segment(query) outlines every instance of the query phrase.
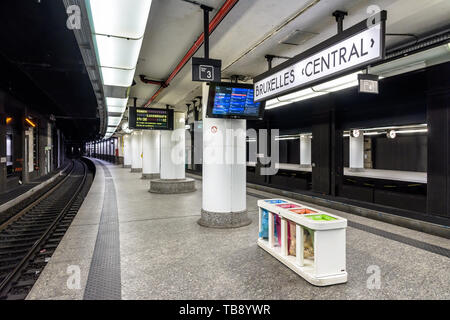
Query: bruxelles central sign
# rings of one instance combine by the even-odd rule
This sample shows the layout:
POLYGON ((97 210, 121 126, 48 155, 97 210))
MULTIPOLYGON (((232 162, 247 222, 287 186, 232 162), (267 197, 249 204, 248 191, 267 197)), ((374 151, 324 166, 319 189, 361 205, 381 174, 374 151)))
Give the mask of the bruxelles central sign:
POLYGON ((295 91, 339 76, 364 67, 376 61, 384 59, 385 53, 385 31, 386 11, 381 11, 378 15, 362 22, 352 27, 303 53, 283 63, 263 74, 255 78, 254 88, 255 92, 254 98, 255 102, 262 101, 295 91))

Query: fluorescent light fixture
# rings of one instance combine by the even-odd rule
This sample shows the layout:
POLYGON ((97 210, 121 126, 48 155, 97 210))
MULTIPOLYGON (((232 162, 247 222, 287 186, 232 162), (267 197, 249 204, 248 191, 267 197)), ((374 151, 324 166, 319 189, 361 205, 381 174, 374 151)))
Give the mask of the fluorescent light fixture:
POLYGON ((122 113, 125 111, 128 100, 127 98, 121 99, 123 98, 116 98, 108 97, 106 98, 106 102, 107 108, 109 113, 122 113))
POLYGON ((113 117, 109 116, 108 119, 108 126, 118 126, 121 120, 121 117, 113 117))
POLYGON ((398 133, 396 134, 411 133, 421 133, 428 132, 428 129, 414 129, 412 130, 401 130, 395 131, 398 133))
POLYGON ((92 15, 94 33, 99 34, 103 34, 134 39, 142 38, 144 34, 151 6, 152 0, 89 0, 89 3, 92 15))
POLYGON ((106 97, 106 104, 109 106, 122 107, 126 107, 127 101, 128 103, 128 98, 120 98, 106 97))
POLYGON ((125 69, 134 69, 136 66, 142 44, 142 39, 136 40, 130 40, 123 38, 118 38, 99 35, 95 35, 95 39, 97 43, 97 47, 99 59, 99 63, 101 67, 105 67, 125 69))
POLYGON ((365 131, 364 136, 370 136, 383 134, 385 132, 366 132, 365 131))
POLYGON ((110 68, 105 67, 101 67, 101 72, 104 85, 115 86, 126 87, 130 87, 132 84, 135 70, 126 70, 110 68))
POLYGON ((334 92, 346 89, 352 87, 359 85, 358 84, 358 75, 362 72, 357 72, 323 83, 312 88, 317 91, 321 91, 334 92))
POLYGON ((352 130, 350 132, 350 136, 356 138, 357 138, 361 135, 361 131, 357 129, 352 130))
POLYGON ((277 99, 273 99, 268 101, 266 105, 266 109, 271 109, 283 106, 291 103, 309 99, 323 95, 328 93, 343 90, 352 87, 358 86, 358 82, 357 75, 362 72, 357 72, 324 83, 316 86, 298 91, 281 97, 277 99))
POLYGON ((114 133, 116 130, 116 128, 108 128, 106 132, 107 133, 114 133))
POLYGON ((108 109, 108 113, 124 113, 124 112, 126 108, 127 107, 117 107, 111 106, 113 107, 108 106, 107 109, 108 109))
POLYGON ((285 135, 283 136, 277 136, 275 137, 275 141, 292 140, 296 140, 300 138, 300 136, 298 135, 285 135))

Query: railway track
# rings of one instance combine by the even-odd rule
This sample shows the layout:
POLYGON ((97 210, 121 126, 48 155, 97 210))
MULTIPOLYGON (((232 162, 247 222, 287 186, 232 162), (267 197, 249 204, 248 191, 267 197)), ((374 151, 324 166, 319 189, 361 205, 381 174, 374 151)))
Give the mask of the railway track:
POLYGON ((93 177, 92 173, 84 162, 77 160, 73 160, 69 173, 54 186, 30 204, 20 210, 0 226, 0 299, 7 300, 24 300, 69 227, 80 207, 90 187, 93 177))

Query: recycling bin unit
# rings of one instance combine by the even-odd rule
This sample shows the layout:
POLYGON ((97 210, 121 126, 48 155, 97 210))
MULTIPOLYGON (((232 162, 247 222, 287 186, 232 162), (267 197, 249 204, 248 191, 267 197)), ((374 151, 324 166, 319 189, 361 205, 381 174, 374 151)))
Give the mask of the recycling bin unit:
POLYGON ((320 286, 325 286, 343 283, 347 282, 346 261, 346 234, 347 220, 337 216, 312 207, 282 199, 258 200, 259 214, 259 232, 258 245, 313 285, 320 286), (288 227, 290 223, 295 223, 295 255, 289 254, 288 247, 288 227), (313 255, 306 258, 304 254, 305 244, 305 231, 313 237, 313 255), (281 220, 281 233, 276 236, 282 241, 275 241, 275 223, 281 220), (263 223, 268 224, 268 228, 265 232, 266 237, 262 233, 263 223), (268 219, 263 222, 262 218, 267 217, 268 212, 268 219))

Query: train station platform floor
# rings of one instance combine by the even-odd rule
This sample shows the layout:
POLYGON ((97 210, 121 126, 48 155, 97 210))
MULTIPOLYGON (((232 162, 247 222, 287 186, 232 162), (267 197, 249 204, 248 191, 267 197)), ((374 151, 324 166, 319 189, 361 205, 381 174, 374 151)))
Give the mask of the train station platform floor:
POLYGON ((140 179, 140 174, 95 159, 97 171, 93 185, 74 221, 30 293, 26 299, 389 299, 450 299, 450 240, 331 209, 323 209, 348 219, 347 238, 347 261, 348 283, 326 287, 314 287, 257 246, 258 228, 257 200, 263 198, 275 198, 279 197, 265 192, 248 189, 247 202, 249 217, 253 220, 251 225, 235 229, 214 229, 201 227, 196 221, 200 218, 201 202, 201 181, 196 181, 197 192, 174 195, 160 195, 148 193, 149 181, 140 179), (380 269, 380 289, 367 286, 372 274, 367 271, 370 266, 380 269))

